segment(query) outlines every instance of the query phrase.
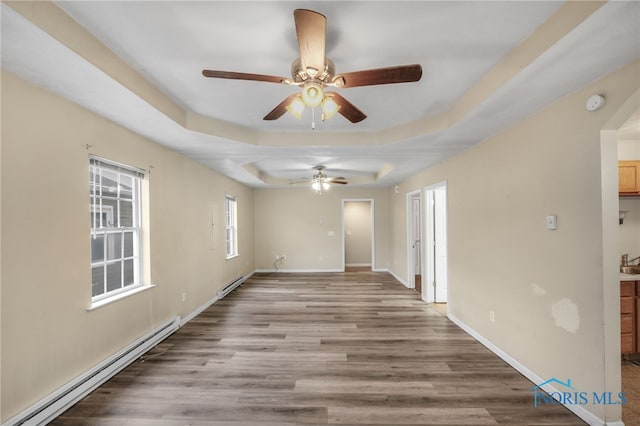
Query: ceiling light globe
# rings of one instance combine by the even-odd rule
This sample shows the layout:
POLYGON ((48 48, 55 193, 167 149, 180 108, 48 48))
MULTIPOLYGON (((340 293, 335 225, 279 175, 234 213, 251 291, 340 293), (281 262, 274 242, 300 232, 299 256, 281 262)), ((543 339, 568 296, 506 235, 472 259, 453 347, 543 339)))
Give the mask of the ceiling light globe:
POLYGON ((286 109, 293 115, 297 118, 300 119, 305 108, 305 105, 300 95, 298 95, 290 104, 286 106, 286 109))
POLYGON ((310 83, 304 86, 302 93, 302 98, 305 104, 310 107, 314 107, 318 106, 322 102, 324 95, 321 86, 315 83, 310 83))
POLYGON ((340 107, 335 101, 332 96, 328 95, 323 98, 322 104, 322 121, 329 119, 339 111, 340 107))

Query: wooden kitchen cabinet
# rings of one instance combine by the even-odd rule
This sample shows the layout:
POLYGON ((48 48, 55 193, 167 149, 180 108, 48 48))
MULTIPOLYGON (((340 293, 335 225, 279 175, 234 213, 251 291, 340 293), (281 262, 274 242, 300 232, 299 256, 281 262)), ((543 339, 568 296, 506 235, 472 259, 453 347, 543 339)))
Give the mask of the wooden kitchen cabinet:
POLYGON ((620 281, 620 304, 621 338, 621 354, 627 354, 640 353, 640 339, 638 335, 640 328, 640 281, 620 281))
POLYGON ((640 195, 640 160, 635 160, 633 161, 619 161, 618 167, 619 183, 619 196, 635 196, 640 195))

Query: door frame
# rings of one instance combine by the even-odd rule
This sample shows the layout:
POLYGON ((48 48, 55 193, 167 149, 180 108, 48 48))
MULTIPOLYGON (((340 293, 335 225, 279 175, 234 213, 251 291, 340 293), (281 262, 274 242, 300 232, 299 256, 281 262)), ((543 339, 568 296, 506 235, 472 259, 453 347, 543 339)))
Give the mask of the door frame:
POLYGON ((375 213, 375 203, 373 198, 347 198, 342 200, 341 223, 341 269, 344 273, 346 269, 346 264, 345 227, 345 204, 349 202, 370 202, 370 218, 371 240, 371 270, 375 272, 375 213))
MULTIPOLYGON (((423 195, 421 189, 406 193, 407 231, 407 257, 407 278, 406 287, 415 289, 415 274, 413 250, 412 241, 413 243, 413 200, 417 197, 420 201, 420 224, 422 225, 423 219, 423 212, 424 208, 423 195)), ((422 279, 422 289, 424 289, 424 245, 423 241, 424 231, 424 227, 420 225, 420 267, 422 279)))
MULTIPOLYGON (((435 242, 434 210, 431 205, 425 208, 424 222, 425 234, 425 248, 424 252, 425 260, 424 259, 425 268, 422 298, 425 302, 430 303, 436 302, 435 292, 434 288, 435 276, 434 248, 435 242)), ((440 206, 444 209, 444 238, 446 242, 445 256, 447 262, 445 267, 447 271, 447 293, 446 302, 448 302, 448 292, 449 288, 448 283, 448 215, 448 187, 446 180, 424 187, 424 195, 425 203, 434 199, 428 195, 435 194, 435 190, 444 190, 445 196, 444 206, 440 206)))

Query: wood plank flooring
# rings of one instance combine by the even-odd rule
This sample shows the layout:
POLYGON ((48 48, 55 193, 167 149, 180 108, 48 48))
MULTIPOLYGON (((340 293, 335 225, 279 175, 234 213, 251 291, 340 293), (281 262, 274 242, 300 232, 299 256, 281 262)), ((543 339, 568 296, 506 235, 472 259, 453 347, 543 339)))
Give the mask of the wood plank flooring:
POLYGON ((416 292, 405 288, 387 273, 359 272, 311 274, 256 274, 223 300, 216 303, 133 364, 56 419, 53 425, 238 425, 281 426, 302 424, 385 425, 496 425, 572 425, 585 423, 562 406, 549 406, 534 408, 530 382, 440 314, 420 301, 416 292))

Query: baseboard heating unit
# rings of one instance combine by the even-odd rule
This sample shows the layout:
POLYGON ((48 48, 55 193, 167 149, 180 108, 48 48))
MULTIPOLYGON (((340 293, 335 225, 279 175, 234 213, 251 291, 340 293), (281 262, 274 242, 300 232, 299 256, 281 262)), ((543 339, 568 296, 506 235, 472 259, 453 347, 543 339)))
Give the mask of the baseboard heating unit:
POLYGON ((16 426, 21 425, 30 426, 46 424, 98 387, 141 356, 150 349, 179 328, 180 318, 176 317, 151 331, 98 365, 60 388, 8 421, 2 426, 16 426))
POLYGON ((223 298, 246 280, 246 276, 240 276, 225 286, 225 287, 218 291, 217 295, 217 299, 219 300, 223 298))

